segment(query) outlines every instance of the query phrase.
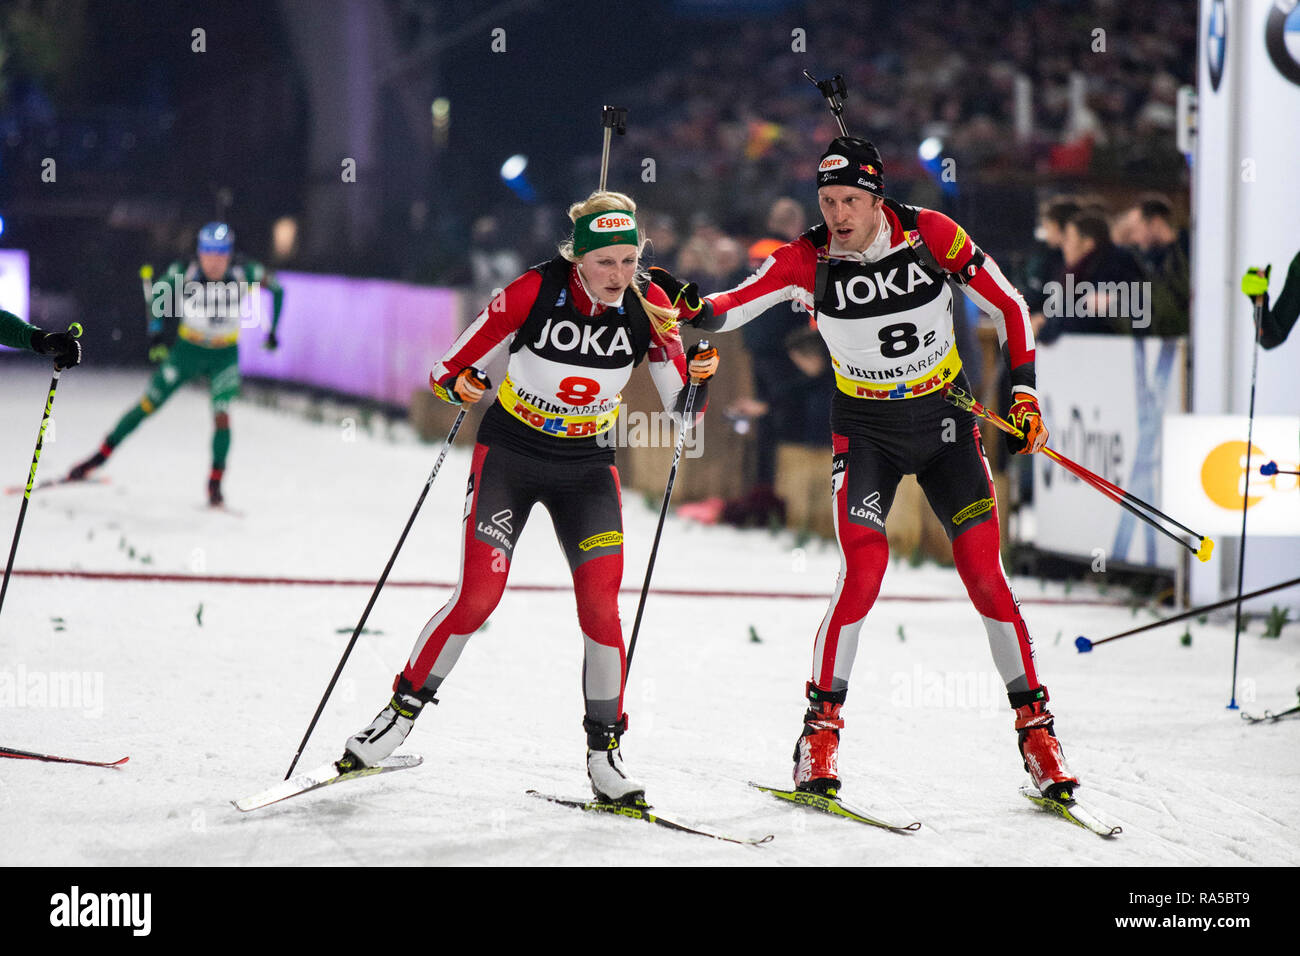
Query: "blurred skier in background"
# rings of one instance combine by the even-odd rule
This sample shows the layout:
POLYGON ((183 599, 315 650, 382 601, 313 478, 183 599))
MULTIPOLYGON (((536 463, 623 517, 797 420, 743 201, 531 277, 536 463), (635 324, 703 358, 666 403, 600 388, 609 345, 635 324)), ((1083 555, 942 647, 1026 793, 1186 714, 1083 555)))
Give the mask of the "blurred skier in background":
POLYGON ((141 400, 123 415, 94 454, 71 469, 67 480, 82 480, 104 464, 121 442, 186 382, 202 377, 208 378, 213 416, 212 462, 208 483, 208 501, 213 508, 223 506, 222 482, 231 441, 229 406, 239 393, 238 338, 242 326, 260 326, 261 289, 270 289, 273 304, 270 328, 264 344, 269 351, 278 348, 277 331, 283 304, 283 289, 259 262, 234 256, 234 233, 226 223, 210 222, 199 231, 195 261, 172 263, 162 277, 151 283, 151 268, 142 269, 148 304, 149 359, 160 364, 141 400), (173 343, 166 320, 177 319, 173 343))

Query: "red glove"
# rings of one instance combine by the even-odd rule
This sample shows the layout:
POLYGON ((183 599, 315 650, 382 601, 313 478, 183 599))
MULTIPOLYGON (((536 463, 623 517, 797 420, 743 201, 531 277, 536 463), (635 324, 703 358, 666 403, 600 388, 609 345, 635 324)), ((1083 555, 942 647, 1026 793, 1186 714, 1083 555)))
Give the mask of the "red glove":
POLYGON ((1031 394, 1023 392, 1013 393, 1013 402, 1007 417, 1008 421, 1022 431, 1024 438, 1020 439, 1008 433, 1007 438, 1008 446, 1014 454, 1030 454, 1038 452, 1046 445, 1048 438, 1048 431, 1044 425, 1037 401, 1031 394))

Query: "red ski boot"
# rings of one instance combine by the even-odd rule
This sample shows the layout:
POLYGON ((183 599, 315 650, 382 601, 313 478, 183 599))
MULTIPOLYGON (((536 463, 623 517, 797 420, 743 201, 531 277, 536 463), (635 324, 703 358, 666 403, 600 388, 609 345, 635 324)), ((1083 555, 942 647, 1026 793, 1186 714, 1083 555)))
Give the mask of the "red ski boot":
POLYGON ((805 715, 803 731, 797 742, 793 757, 794 765, 793 779, 797 790, 835 796, 840 785, 837 766, 839 733, 845 724, 840 714, 847 690, 835 692, 822 690, 810 681, 805 687, 810 706, 805 715))
POLYGON ((1016 715, 1015 727, 1018 733, 1019 745, 1026 771, 1030 774, 1033 784, 1044 796, 1056 798, 1072 791, 1080 783, 1067 767, 1062 750, 1053 728, 1054 718, 1046 706, 1049 697, 1046 688, 1040 687, 1034 690, 1009 695, 1016 715))

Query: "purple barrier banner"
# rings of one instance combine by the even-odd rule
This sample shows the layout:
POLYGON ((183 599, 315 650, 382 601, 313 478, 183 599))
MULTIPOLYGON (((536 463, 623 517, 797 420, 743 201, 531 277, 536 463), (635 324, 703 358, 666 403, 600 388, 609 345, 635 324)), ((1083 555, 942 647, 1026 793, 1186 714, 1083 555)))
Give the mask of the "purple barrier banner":
POLYGON ((239 364, 242 374, 311 385, 407 407, 414 391, 428 387, 428 372, 459 332, 460 293, 453 289, 412 285, 398 282, 281 271, 277 277, 284 290, 283 312, 277 334, 280 348, 272 353, 262 347, 271 322, 271 295, 264 290, 259 304, 244 321, 239 344, 239 364))
MULTIPOLYGON (((22 250, 8 249, 0 249, 0 308, 9 312, 30 323, 29 270, 28 252, 22 250)), ((6 347, 0 346, 0 351, 10 351, 6 347)))

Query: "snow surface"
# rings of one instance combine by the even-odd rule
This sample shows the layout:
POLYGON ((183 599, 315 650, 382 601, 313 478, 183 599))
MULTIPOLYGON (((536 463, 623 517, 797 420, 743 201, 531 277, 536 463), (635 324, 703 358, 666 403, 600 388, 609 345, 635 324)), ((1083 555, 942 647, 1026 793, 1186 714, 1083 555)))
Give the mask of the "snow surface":
MULTIPOLYGON (((0 745, 97 759, 132 758, 120 771, 0 759, 0 811, 8 824, 0 862, 11 864, 343 864, 960 865, 1298 865, 1300 849, 1294 822, 1300 809, 1299 721, 1249 726, 1230 709, 1232 622, 1193 626, 1190 648, 1177 625, 1077 654, 1075 634, 1099 638, 1152 619, 1148 612, 1097 604, 1118 594, 1074 587, 1068 604, 1039 603, 1065 590, 1033 580, 1017 582, 1065 749, 1092 810, 1125 833, 1107 842, 1039 810, 1015 792, 1024 778, 1008 708, 979 621, 953 571, 894 562, 862 637, 840 753, 846 799, 923 829, 900 836, 788 806, 745 786, 749 779, 786 786, 815 630, 826 607, 822 599, 651 597, 628 688, 625 759, 664 815, 738 836, 776 835, 767 847, 743 848, 553 806, 524 795, 527 789, 584 796, 580 641, 570 592, 509 591, 485 630, 474 638, 405 749, 425 755, 422 768, 340 786, 244 816, 228 803, 280 780, 373 586, 246 585, 14 577, 0 621, 0 745), (82 700, 32 698, 42 680, 80 672, 82 700), (948 597, 935 603, 892 600, 909 594, 948 597)), ((124 444, 104 471, 110 484, 56 488, 32 496, 17 568, 376 580, 437 456, 402 427, 350 428, 345 406, 325 407, 322 420, 244 400, 233 409, 234 440, 225 493, 240 517, 203 508, 211 422, 204 390, 186 387, 124 444)), ((831 546, 795 550, 793 536, 704 527, 669 518, 656 571, 656 586, 830 593, 839 559, 831 546)), ((419 629, 450 593, 447 587, 386 587, 303 758, 304 768, 329 760, 381 707, 419 629)), ((63 376, 39 477, 59 476, 88 453, 145 386, 145 374, 76 369, 63 376)), ((470 441, 449 455, 391 576, 393 581, 452 581, 470 441)), ((11 359, 0 365, 0 480, 15 485, 25 478, 49 374, 45 366, 11 359)), ((1290 625, 1279 640, 1243 635, 1237 700, 1250 712, 1291 707, 1300 679, 1300 627, 1290 625)), ((566 585, 569 576, 543 510, 537 508, 519 549, 511 583, 566 585)), ((628 494, 623 619, 629 631, 657 512, 628 494)), ((5 542, 21 497, 0 498, 5 542)))

